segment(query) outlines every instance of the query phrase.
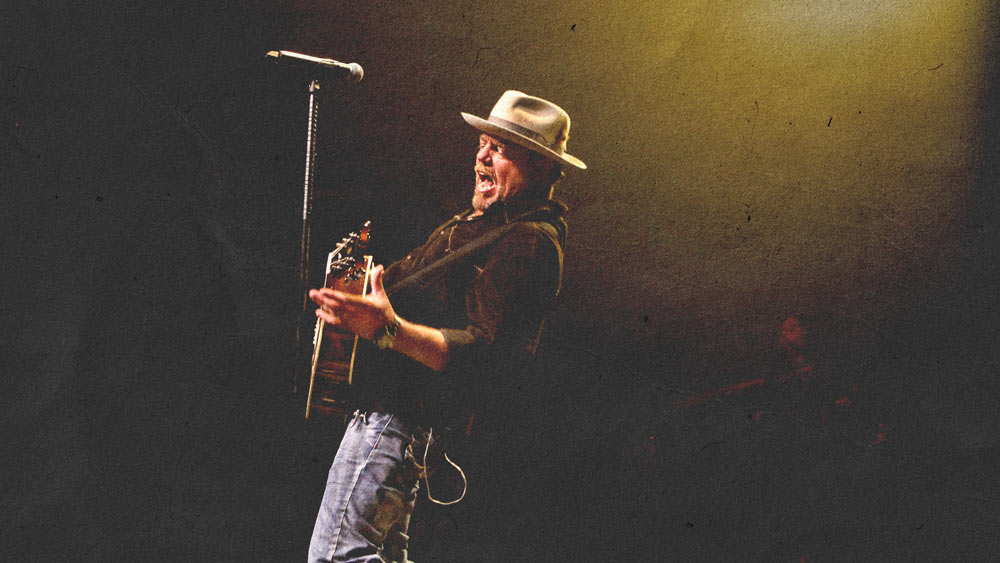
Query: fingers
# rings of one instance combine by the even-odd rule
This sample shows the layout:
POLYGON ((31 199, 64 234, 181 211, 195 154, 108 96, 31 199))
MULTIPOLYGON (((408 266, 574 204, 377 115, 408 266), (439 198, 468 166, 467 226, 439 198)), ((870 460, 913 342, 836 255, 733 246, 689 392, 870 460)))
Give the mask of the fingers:
POLYGON ((327 288, 311 289, 308 296, 318 305, 330 307, 355 304, 364 301, 362 297, 327 288))
POLYGON ((322 305, 322 301, 326 298, 324 292, 330 291, 326 288, 316 290, 318 289, 310 289, 308 293, 310 299, 318 305, 322 305))
POLYGON ((318 306, 314 313, 318 317, 332 326, 343 327, 353 326, 354 319, 364 316, 366 312, 371 306, 366 300, 354 295, 326 288, 314 289, 309 291, 309 296, 318 306))
POLYGON ((315 315, 319 318, 323 320, 328 324, 332 326, 340 326, 342 322, 340 317, 333 313, 321 307, 315 310, 315 315))
POLYGON ((318 303, 323 300, 329 300, 335 298, 343 293, 329 288, 321 288, 319 289, 309 289, 309 296, 313 301, 318 303))

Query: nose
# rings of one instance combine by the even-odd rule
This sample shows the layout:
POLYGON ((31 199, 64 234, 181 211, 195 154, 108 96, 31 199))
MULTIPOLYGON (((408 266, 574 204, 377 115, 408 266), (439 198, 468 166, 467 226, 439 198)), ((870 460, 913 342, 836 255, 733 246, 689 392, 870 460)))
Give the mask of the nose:
POLYGON ((477 160, 485 165, 490 166, 490 155, 491 157, 490 145, 487 143, 481 147, 477 153, 477 160))

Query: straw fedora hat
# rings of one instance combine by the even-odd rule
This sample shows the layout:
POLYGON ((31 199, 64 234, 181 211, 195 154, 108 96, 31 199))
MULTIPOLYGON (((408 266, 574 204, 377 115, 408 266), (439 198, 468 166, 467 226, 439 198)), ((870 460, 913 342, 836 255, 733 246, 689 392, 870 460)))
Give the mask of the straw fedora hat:
POLYGON ((517 91, 510 90, 504 92, 492 109, 487 120, 464 112, 460 113, 464 120, 475 128, 488 134, 510 141, 555 160, 582 169, 586 169, 586 163, 566 152, 566 144, 569 136, 570 122, 569 115, 561 108, 552 102, 517 91))

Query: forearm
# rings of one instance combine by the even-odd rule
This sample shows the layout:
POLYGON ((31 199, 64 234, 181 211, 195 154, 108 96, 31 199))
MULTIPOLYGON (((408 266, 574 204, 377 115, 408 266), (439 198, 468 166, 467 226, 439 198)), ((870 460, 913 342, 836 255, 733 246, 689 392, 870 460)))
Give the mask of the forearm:
POLYGON ((441 371, 447 363, 449 352, 447 342, 443 334, 440 330, 424 325, 419 324, 400 318, 400 323, 397 335, 392 346, 393 350, 403 354, 435 371, 441 371))

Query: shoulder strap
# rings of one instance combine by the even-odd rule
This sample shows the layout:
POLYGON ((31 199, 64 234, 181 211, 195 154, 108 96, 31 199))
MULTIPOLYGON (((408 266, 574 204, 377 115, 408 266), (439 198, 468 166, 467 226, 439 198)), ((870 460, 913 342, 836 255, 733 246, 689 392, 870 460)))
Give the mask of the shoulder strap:
POLYGON ((390 295, 397 294, 401 292, 424 284, 430 281, 448 266, 482 249, 496 241, 516 226, 518 222, 512 222, 492 229, 447 255, 435 261, 416 272, 394 284, 385 291, 390 295))

